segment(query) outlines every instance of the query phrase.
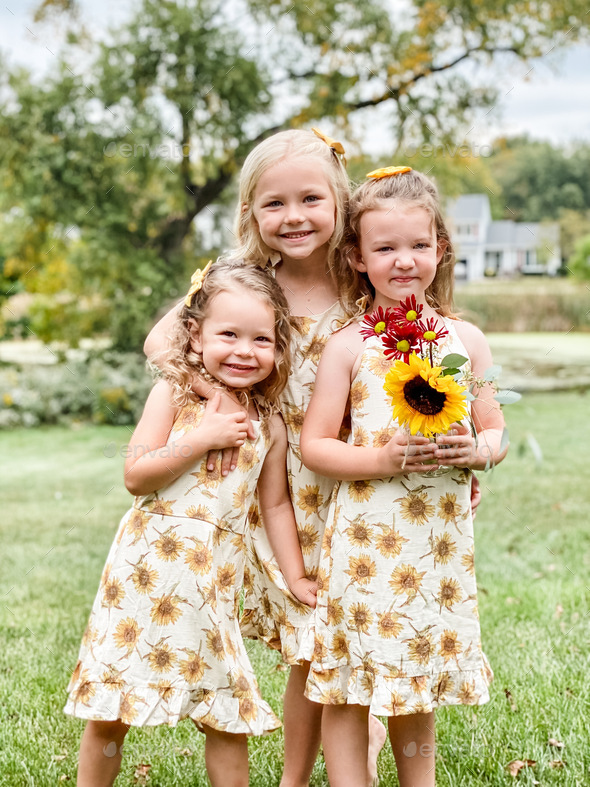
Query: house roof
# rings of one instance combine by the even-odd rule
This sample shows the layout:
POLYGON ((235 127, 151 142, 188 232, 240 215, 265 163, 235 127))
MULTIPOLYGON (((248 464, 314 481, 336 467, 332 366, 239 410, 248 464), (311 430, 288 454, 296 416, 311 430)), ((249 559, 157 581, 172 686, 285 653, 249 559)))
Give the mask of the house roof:
POLYGON ((484 194, 466 194, 458 197, 457 199, 449 201, 447 208, 447 215, 456 223, 468 220, 478 220, 489 214, 489 198, 484 194))

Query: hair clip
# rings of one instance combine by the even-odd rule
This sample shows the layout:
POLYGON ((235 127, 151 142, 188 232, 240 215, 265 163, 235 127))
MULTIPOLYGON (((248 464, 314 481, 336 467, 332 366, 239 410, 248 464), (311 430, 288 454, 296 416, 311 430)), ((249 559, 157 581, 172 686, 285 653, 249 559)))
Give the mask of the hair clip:
POLYGON ((343 145, 339 142, 323 134, 320 130, 312 126, 311 130, 316 136, 328 145, 334 153, 334 154, 342 156, 342 161, 346 163, 345 155, 345 151, 343 145))
POLYGON ((377 169, 367 174, 365 178, 375 179, 379 179, 394 176, 412 171, 412 168, 407 166, 393 166, 389 167, 377 169))
POLYGON ((185 298, 185 304, 188 308, 191 306, 193 297, 202 287, 203 282, 213 263, 211 259, 203 269, 197 269, 193 274, 191 278, 191 284, 188 292, 185 298))

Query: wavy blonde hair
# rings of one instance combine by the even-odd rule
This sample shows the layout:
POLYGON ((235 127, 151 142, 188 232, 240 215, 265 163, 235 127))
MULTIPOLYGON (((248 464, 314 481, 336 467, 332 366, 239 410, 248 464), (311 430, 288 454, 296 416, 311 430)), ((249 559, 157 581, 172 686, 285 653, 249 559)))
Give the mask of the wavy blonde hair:
POLYGON ((256 296, 273 309, 275 320, 275 357, 274 368, 269 376, 255 385, 253 390, 263 397, 268 406, 268 412, 278 409, 279 397, 287 382, 291 366, 291 324, 288 305, 283 292, 272 276, 261 268, 237 259, 215 261, 205 277, 201 289, 192 297, 190 306, 183 305, 173 330, 166 358, 161 366, 162 376, 170 382, 174 389, 174 405, 183 406, 193 398, 191 387, 195 373, 200 373, 203 369, 201 354, 193 351, 191 344, 190 319, 201 325, 206 317, 211 300, 222 292, 236 292, 245 291, 256 296))
POLYGON ((378 179, 370 179, 359 186, 352 194, 349 205, 349 222, 344 253, 349 262, 360 257, 360 224, 362 216, 368 211, 382 207, 384 201, 394 201, 422 208, 431 216, 435 231, 438 245, 443 248, 443 254, 437 268, 434 280, 427 289, 425 295, 428 304, 444 317, 455 317, 453 310, 453 298, 455 254, 451 243, 450 236, 441 212, 438 192, 433 182, 422 173, 412 170, 408 172, 378 179))
POLYGON ((322 168, 336 205, 335 229, 330 239, 325 271, 331 278, 336 288, 341 303, 346 312, 352 315, 358 311, 355 302, 363 292, 358 290, 364 286, 341 252, 346 229, 346 221, 350 188, 344 164, 334 151, 311 131, 293 129, 274 134, 255 147, 246 158, 240 174, 239 199, 235 222, 235 234, 238 246, 230 255, 259 265, 265 264, 274 251, 262 241, 253 210, 253 204, 258 183, 262 175, 271 167, 287 159, 315 159, 322 168))

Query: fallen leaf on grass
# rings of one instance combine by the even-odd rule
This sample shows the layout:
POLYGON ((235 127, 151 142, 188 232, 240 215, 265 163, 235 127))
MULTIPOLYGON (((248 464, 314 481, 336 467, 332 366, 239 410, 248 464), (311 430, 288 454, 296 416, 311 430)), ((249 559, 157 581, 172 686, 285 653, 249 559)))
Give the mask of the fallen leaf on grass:
POLYGON ((522 769, 526 767, 533 767, 536 765, 536 761, 528 759, 526 760, 515 760, 509 763, 506 767, 509 773, 512 777, 516 778, 522 769))
POLYGON ((506 697, 510 704, 511 709, 514 713, 515 712, 517 711, 517 707, 513 699, 513 697, 509 689, 505 688, 504 691, 506 697))
POLYGON ((70 780, 70 776, 66 774, 62 774, 60 777, 59 781, 62 782, 70 780))
POLYGON ((188 748, 182 748, 175 747, 175 752, 183 756, 184 756, 188 757, 193 756, 193 752, 188 748))
POLYGON ((149 777, 149 770, 153 767, 149 764, 142 763, 142 764, 137 765, 134 775, 134 783, 141 785, 145 785, 149 777))
POLYGON ((565 744, 562 742, 554 738, 550 738, 548 741, 548 745, 557 748, 563 748, 565 744))
POLYGON ((554 769, 560 769, 565 767, 566 766, 566 762, 561 760, 553 760, 549 762, 549 766, 554 769))
POLYGON ((554 619, 559 619, 563 613, 564 610, 562 604, 558 603, 555 610, 554 619))
POLYGON ((51 760, 55 762, 59 762, 62 761, 67 758, 67 754, 61 754, 57 755, 52 755, 51 760))

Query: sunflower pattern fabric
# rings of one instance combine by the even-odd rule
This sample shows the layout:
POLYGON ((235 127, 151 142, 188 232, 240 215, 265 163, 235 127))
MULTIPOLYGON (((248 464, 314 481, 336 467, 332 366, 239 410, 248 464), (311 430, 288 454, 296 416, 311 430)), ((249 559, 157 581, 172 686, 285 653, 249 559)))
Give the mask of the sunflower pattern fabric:
MULTIPOLYGON (((491 671, 481 648, 474 567, 474 544, 470 500, 470 472, 456 468, 444 475, 411 474, 397 478, 337 483, 334 490, 321 555, 313 658, 305 696, 322 704, 359 704, 371 707, 371 713, 390 716, 431 711, 441 705, 486 703, 491 671)), ((351 387, 352 444, 381 447, 389 440, 397 426, 382 383, 391 363, 384 355, 379 337, 367 340, 360 367, 351 387)), ((449 319, 449 337, 445 351, 466 354, 449 319)))
MULTIPOLYGON (((291 495, 307 576, 315 578, 318 571, 322 539, 334 481, 308 470, 301 461, 300 438, 304 417, 311 395, 321 355, 333 331, 344 323, 345 317, 342 307, 337 303, 320 315, 293 318, 296 328, 293 332, 292 350, 293 364, 288 383, 281 397, 281 412, 287 427, 288 441, 287 465, 291 495)), ((244 636, 259 638, 273 648, 281 650, 284 661, 291 665, 310 660, 313 647, 312 610, 294 599, 286 590, 286 583, 279 570, 260 520, 257 508, 253 506, 250 513, 250 527, 247 535, 248 555, 244 586, 245 591, 244 610, 241 627, 244 636)))
MULTIPOLYGON (((186 716, 222 732, 260 735, 280 727, 280 722, 261 695, 239 629, 238 605, 245 562, 244 528, 263 460, 270 446, 269 432, 265 422, 253 422, 257 438, 242 445, 236 470, 223 479, 219 465, 210 473, 203 458, 192 469, 156 493, 136 498, 132 509, 123 517, 106 563, 70 685, 66 713, 84 719, 117 720, 133 726, 166 724, 173 727, 186 716)), ((205 408, 200 402, 181 408, 168 443, 197 426, 205 408)))

